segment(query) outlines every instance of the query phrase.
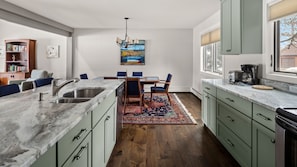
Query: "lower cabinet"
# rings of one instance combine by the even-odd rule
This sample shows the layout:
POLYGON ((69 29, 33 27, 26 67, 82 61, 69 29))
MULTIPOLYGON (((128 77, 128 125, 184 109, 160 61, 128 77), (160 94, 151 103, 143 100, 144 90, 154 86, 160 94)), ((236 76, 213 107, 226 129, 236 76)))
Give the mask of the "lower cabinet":
POLYGON ((230 130, 223 124, 219 121, 218 120, 217 132, 217 136, 219 140, 233 157, 235 158, 242 167, 251 167, 252 153, 252 152, 251 148, 247 145, 238 137, 230 130))
POLYGON ((63 166, 64 167, 91 167, 91 154, 92 146, 91 137, 91 133, 88 134, 88 135, 83 141, 75 150, 68 159, 63 166))
POLYGON ((255 121, 253 121, 253 167, 274 167, 275 165, 275 132, 267 128, 260 124, 255 121))
POLYGON ((206 83, 201 84, 203 85, 202 108, 202 119, 203 123, 207 126, 214 135, 216 135, 216 113, 217 109, 216 100, 216 88, 206 83))
POLYGON ((108 161, 116 142, 116 103, 112 103, 114 104, 109 108, 107 112, 99 121, 95 126, 93 129, 92 138, 93 147, 92 154, 92 166, 95 167, 102 167, 106 166, 108 161))
POLYGON ((53 146, 44 154, 36 161, 35 161, 33 165, 30 166, 33 167, 56 167, 56 145, 53 146))

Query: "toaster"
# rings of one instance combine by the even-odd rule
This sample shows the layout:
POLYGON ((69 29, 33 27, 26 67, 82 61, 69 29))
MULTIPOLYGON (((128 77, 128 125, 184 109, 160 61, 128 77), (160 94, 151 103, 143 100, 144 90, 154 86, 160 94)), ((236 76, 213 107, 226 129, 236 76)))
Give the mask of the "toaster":
POLYGON ((233 83, 231 84, 238 82, 239 82, 243 79, 242 78, 243 71, 235 70, 233 71, 229 71, 229 83, 233 83))

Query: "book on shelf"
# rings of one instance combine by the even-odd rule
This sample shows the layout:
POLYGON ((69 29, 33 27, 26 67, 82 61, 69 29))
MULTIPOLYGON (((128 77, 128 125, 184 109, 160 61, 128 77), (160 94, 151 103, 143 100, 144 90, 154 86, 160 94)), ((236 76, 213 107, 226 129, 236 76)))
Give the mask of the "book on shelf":
POLYGON ((12 64, 13 65, 9 65, 8 70, 10 72, 25 72, 26 71, 26 67, 25 66, 21 66, 12 64))

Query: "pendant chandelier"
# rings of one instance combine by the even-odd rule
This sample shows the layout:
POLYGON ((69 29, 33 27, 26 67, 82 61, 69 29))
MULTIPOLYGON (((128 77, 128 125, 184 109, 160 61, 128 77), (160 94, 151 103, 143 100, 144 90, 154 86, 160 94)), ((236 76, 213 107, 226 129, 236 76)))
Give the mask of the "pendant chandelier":
POLYGON ((116 43, 120 46, 125 48, 129 47, 127 46, 133 44, 138 44, 139 42, 139 40, 137 39, 130 39, 130 38, 127 33, 127 22, 129 18, 127 17, 123 18, 126 20, 126 31, 124 40, 123 40, 118 37, 117 36, 116 43))

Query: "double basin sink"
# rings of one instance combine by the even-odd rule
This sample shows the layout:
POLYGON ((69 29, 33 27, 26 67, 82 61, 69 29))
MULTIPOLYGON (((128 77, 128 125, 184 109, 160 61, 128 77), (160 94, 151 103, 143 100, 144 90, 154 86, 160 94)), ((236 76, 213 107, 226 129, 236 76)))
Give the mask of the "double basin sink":
POLYGON ((100 87, 96 87, 92 88, 81 88, 68 92, 64 93, 62 97, 54 101, 56 103, 78 103, 85 102, 89 100, 99 94, 105 90, 104 88, 100 87))

